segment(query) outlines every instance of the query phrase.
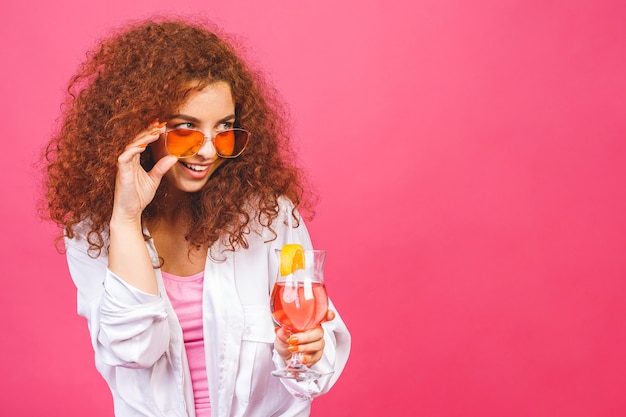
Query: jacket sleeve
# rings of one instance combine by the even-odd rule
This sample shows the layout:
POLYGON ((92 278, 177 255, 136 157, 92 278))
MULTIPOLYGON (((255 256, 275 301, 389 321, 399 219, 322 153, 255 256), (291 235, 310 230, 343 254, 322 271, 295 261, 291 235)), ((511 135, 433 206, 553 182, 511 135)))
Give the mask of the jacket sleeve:
POLYGON ((104 255, 94 258, 89 255, 88 244, 84 238, 77 237, 73 239, 65 239, 66 255, 70 274, 77 288, 77 302, 78 314, 87 319, 92 343, 96 357, 96 362, 111 366, 119 366, 133 368, 147 368, 153 365, 166 351, 169 341, 169 331, 165 301, 160 295, 147 294, 129 285, 107 268, 108 258, 104 255))
MULTIPOLYGON (((322 359, 312 367, 323 375, 319 380, 298 382, 292 379, 280 378, 283 385, 296 397, 310 399, 328 392, 338 379, 347 362, 351 345, 351 336, 339 313, 329 297, 329 308, 335 312, 335 317, 332 321, 323 323, 325 346, 322 359)), ((283 199, 281 206, 281 215, 276 223, 278 237, 272 243, 272 250, 279 249, 286 243, 301 243, 305 249, 314 249, 304 221, 300 218, 298 227, 293 226, 289 231, 289 223, 284 216, 291 212, 291 204, 283 199)), ((273 359, 276 369, 282 369, 285 365, 280 355, 274 350, 273 359)), ((272 281, 277 274, 278 263, 269 268, 272 281)))

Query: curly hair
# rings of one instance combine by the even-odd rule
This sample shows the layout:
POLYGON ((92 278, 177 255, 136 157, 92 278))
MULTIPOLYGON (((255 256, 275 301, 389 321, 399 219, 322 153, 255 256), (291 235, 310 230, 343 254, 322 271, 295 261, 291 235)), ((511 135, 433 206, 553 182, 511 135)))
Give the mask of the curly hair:
MULTIPOLYGON (((193 218, 185 236, 192 246, 211 245, 223 237, 230 251, 238 246, 247 247, 246 234, 250 233, 252 222, 269 227, 278 214, 278 199, 285 195, 297 207, 312 215, 302 172, 296 166, 289 139, 289 128, 286 114, 274 89, 240 55, 235 42, 206 25, 186 21, 154 18, 134 25, 101 42, 99 47, 87 54, 87 58, 69 82, 59 131, 50 141, 45 152, 46 166, 46 210, 49 217, 61 227, 68 238, 74 237, 79 223, 88 219, 86 235, 90 248, 98 253, 106 249, 108 225, 111 217, 118 157, 133 138, 154 120, 173 113, 184 103, 190 92, 202 89, 213 82, 224 81, 230 85, 235 105, 236 125, 252 132, 252 138, 245 152, 239 157, 222 164, 202 190, 190 196, 193 218)), ((163 181, 153 201, 142 214, 144 222, 159 215, 159 202, 168 192, 163 181)), ((148 171, 155 164, 149 152, 143 152, 140 163, 148 171)))

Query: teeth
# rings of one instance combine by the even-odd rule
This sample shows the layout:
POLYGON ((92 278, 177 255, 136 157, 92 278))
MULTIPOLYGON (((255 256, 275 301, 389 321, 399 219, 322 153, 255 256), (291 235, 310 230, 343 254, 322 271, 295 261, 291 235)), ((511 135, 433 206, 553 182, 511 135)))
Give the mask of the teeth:
POLYGON ((183 165, 188 168, 194 171, 200 172, 208 169, 208 166, 197 165, 193 165, 183 162, 182 163, 183 165))

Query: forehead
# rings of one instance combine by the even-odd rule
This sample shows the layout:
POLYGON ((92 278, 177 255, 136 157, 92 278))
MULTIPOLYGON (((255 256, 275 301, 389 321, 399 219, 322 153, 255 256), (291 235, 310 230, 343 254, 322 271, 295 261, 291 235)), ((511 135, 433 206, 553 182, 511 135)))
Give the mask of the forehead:
POLYGON ((223 81, 217 81, 206 86, 201 89, 194 89, 190 91, 186 99, 180 106, 176 112, 180 114, 188 114, 196 117, 200 115, 209 115, 216 113, 233 112, 235 106, 230 85, 223 81))

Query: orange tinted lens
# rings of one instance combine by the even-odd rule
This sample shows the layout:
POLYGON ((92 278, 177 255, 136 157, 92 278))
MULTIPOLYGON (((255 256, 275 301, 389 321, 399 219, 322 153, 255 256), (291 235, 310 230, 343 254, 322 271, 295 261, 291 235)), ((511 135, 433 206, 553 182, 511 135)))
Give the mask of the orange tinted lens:
POLYGON ((240 154, 247 145, 248 137, 248 132, 244 130, 238 130, 228 130, 217 134, 214 141, 216 150, 219 155, 223 157, 236 156, 240 154))
POLYGON ((220 133, 216 135, 215 140, 215 147, 218 154, 225 156, 230 156, 234 154, 235 148, 235 131, 229 130, 220 133))
POLYGON ((166 146, 169 153, 174 156, 183 158, 195 155, 200 149, 204 141, 204 135, 202 132, 188 129, 178 129, 167 132, 166 146))

